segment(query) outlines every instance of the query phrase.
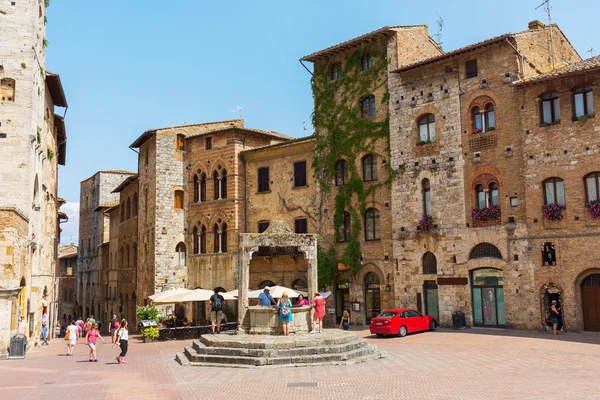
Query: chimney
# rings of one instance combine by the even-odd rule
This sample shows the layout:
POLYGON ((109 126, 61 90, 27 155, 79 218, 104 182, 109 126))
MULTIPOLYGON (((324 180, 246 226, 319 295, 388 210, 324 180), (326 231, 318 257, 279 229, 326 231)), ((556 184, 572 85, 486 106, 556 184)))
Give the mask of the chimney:
POLYGON ((541 29, 545 27, 545 24, 538 20, 535 20, 528 23, 528 29, 532 30, 536 30, 541 29))

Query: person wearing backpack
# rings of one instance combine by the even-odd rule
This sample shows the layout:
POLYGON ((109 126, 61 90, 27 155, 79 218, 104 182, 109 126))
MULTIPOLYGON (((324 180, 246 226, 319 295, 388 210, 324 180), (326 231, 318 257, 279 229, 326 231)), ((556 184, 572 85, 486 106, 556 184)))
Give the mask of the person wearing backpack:
POLYGON ((215 334, 215 324, 217 327, 216 333, 219 334, 221 329, 222 312, 223 306, 225 301, 223 296, 218 293, 218 288, 214 288, 214 294, 210 298, 209 302, 211 306, 211 319, 212 333, 215 334))
POLYGON ((118 320, 114 314, 110 322, 110 326, 112 341, 113 344, 117 342, 117 333, 120 327, 119 321, 118 320))
POLYGON ((278 301, 277 305, 279 309, 279 318, 282 325, 283 336, 288 336, 289 332, 289 324, 292 320, 291 303, 288 297, 287 292, 284 292, 281 297, 278 301))

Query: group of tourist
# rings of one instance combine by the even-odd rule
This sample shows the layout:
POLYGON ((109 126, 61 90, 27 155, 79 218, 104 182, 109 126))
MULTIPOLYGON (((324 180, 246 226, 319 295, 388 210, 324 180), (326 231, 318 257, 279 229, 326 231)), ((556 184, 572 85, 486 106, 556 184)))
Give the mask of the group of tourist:
MULTIPOLYGON (((80 319, 77 321, 71 321, 66 329, 64 339, 67 343, 67 356, 73 356, 73 351, 78 339, 82 339, 82 333, 85 332, 85 343, 89 350, 88 362, 98 362, 97 355, 97 340, 99 339, 104 343, 104 339, 99 332, 99 326, 92 316, 84 323, 80 319)), ((123 318, 120 322, 114 314, 110 324, 110 329, 113 346, 118 345, 121 351, 115 360, 120 364, 125 364, 125 356, 128 350, 128 322, 123 318)))
MULTIPOLYGON (((282 326, 283 336, 289 336, 289 325, 293 320, 292 305, 287 292, 283 293, 281 298, 276 301, 270 293, 270 287, 266 286, 258 297, 258 305, 263 306, 270 306, 275 305, 279 311, 279 318, 282 326)), ((312 327, 311 334, 318 333, 322 333, 323 325, 323 320, 325 316, 325 300, 319 292, 315 292, 311 305, 314 310, 312 322, 312 327)), ((295 307, 308 306, 309 304, 307 299, 300 293, 294 305, 295 307)))

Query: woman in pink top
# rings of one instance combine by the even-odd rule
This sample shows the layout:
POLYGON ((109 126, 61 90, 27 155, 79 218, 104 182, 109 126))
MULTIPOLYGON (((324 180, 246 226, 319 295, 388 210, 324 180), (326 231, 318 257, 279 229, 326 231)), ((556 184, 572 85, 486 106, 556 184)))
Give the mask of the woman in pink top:
POLYGON ((100 338, 103 342, 104 340, 100 334, 98 328, 98 326, 95 322, 87 332, 85 337, 86 345, 88 345, 90 349, 89 358, 89 362, 97 362, 96 353, 96 346, 97 338, 100 338))
POLYGON ((301 294, 300 294, 297 299, 295 306, 307 306, 308 304, 308 302, 306 298, 301 294))
POLYGON ((325 315, 325 299, 321 296, 319 292, 316 292, 314 297, 312 301, 312 307, 315 309, 313 317, 312 331, 309 333, 322 333, 322 329, 323 321, 322 321, 325 315))

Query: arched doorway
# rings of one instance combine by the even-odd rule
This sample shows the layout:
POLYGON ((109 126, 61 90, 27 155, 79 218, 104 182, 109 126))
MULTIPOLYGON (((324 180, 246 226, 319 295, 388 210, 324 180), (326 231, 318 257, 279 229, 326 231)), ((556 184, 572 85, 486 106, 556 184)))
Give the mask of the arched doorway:
POLYGON ((589 331, 600 331, 600 274, 592 274, 583 280, 581 284, 582 305, 583 311, 583 318, 584 330, 589 331))
MULTIPOLYGON (((560 307, 562 304, 562 290, 559 286, 552 283, 550 283, 542 286, 540 297, 541 321, 542 327, 547 330, 552 329, 553 325, 551 319, 551 309, 552 301, 557 301, 557 303, 560 307)), ((561 330, 564 324, 564 319, 561 314, 558 325, 558 330, 561 330)), ((562 307, 559 308, 562 310, 562 307)))
POLYGON ((371 319, 377 316, 381 311, 380 286, 380 281, 378 275, 373 272, 369 272, 365 277, 365 300, 366 322, 367 325, 370 324, 371 319))
POLYGON ((338 274, 335 279, 335 286, 334 286, 336 317, 336 322, 337 324, 341 323, 341 320, 344 310, 348 310, 349 313, 351 308, 350 299, 350 290, 351 284, 347 276, 340 274, 338 274))
POLYGON ((473 313, 473 326, 498 327, 505 327, 505 316, 503 278, 502 270, 491 268, 482 268, 471 271, 471 282, 473 313))

